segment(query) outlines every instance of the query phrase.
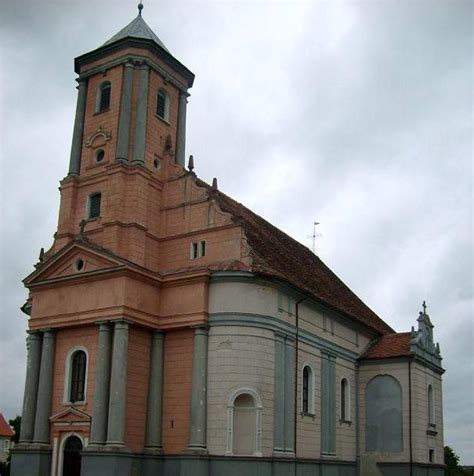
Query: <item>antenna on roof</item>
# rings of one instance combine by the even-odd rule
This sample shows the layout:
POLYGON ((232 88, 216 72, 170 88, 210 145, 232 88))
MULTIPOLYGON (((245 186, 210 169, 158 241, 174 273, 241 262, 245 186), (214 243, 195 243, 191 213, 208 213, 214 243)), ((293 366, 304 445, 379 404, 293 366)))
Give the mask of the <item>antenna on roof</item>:
POLYGON ((321 222, 315 222, 317 221, 313 222, 313 234, 311 235, 312 241, 312 251, 315 255, 316 253, 316 238, 322 235, 316 232, 316 226, 321 224, 319 223, 321 222))
POLYGON ((142 14, 142 11, 144 7, 142 1, 140 0, 139 5, 138 3, 139 16, 143 15, 142 14))

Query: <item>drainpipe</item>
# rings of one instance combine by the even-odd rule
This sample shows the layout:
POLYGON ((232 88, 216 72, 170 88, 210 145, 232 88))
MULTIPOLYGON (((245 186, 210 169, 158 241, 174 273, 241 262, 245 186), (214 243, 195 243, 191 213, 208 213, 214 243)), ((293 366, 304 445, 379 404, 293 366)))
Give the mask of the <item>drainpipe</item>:
POLYGON ((411 358, 408 363, 409 377, 409 440, 410 462, 410 476, 413 476, 413 459, 412 436, 412 394, 411 371, 411 358))
POLYGON ((360 423, 359 418, 359 373, 360 367, 358 362, 356 362, 355 371, 355 392, 356 390, 355 399, 355 428, 356 436, 355 434, 356 442, 356 474, 360 475, 360 442, 359 427, 360 423))
POLYGON ((299 357, 299 305, 308 298, 305 296, 296 302, 295 307, 295 323, 296 327, 295 348, 295 368, 294 391, 294 441, 295 463, 295 476, 297 473, 297 464, 296 460, 297 450, 297 426, 298 404, 297 393, 298 379, 299 357))

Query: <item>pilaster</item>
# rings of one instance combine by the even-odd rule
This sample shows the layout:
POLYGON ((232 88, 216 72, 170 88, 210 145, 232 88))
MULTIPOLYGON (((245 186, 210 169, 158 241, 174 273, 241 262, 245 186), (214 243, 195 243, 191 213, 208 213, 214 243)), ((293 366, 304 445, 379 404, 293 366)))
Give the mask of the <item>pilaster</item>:
POLYGON ((280 453, 284 452, 284 436, 285 418, 284 414, 285 402, 285 336, 275 333, 275 363, 274 386, 274 426, 273 449, 275 453, 280 453))
POLYGON ((40 372, 42 338, 42 334, 37 331, 30 331, 28 336, 27 343, 28 350, 25 389, 23 405, 21 430, 20 435, 20 443, 31 443, 33 440, 38 388, 40 372))
POLYGON ((124 438, 126 411, 127 362, 128 358, 129 322, 122 320, 114 322, 114 333, 112 357, 112 362, 108 416, 107 439, 107 446, 118 447, 124 447, 124 438))
POLYGON ((110 379, 111 356, 112 342, 112 328, 108 322, 100 322, 98 333, 98 347, 96 361, 96 369, 95 388, 93 402, 93 415, 91 425, 90 445, 102 445, 106 442, 107 434, 107 425, 110 379))
POLYGON ((137 108, 135 128, 134 149, 133 164, 144 164, 145 160, 145 144, 146 136, 147 114, 149 79, 149 66, 144 62, 140 67, 140 77, 137 108))
POLYGON ((78 93, 76 111, 73 134, 70 157, 69 171, 68 176, 76 176, 80 174, 81 159, 83 138, 84 123, 85 117, 87 93, 88 80, 80 78, 78 80, 78 93))
POLYGON ((124 77, 123 81, 121 103, 119 123, 116 153, 116 161, 121 162, 128 162, 128 154, 129 138, 131 121, 132 99, 133 80, 134 72, 134 66, 131 62, 127 62, 124 67, 124 77))
POLYGON ((36 407, 33 443, 48 445, 50 441, 49 428, 49 419, 51 411, 52 395, 52 386, 54 365, 55 345, 55 335, 53 330, 49 329, 43 332, 43 337, 39 380, 36 407))
POLYGON ((294 432, 295 404, 294 398, 295 380, 295 341, 291 338, 287 337, 285 343, 285 394, 284 417, 285 421, 284 436, 285 453, 294 453, 294 448, 295 435, 294 432))
POLYGON ((194 343, 191 400, 190 434, 188 448, 188 452, 207 453, 207 366, 208 344, 208 326, 202 325, 195 327, 194 343))
POLYGON ((157 330, 153 333, 152 340, 152 345, 151 349, 149 383, 146 432, 145 445, 145 450, 152 452, 162 452, 162 410, 163 388, 163 363, 164 337, 162 331, 157 330))
POLYGON ((185 154, 186 132, 186 121, 187 103, 187 99, 188 93, 180 91, 179 95, 178 114, 177 130, 176 151, 176 163, 184 167, 185 165, 185 154))

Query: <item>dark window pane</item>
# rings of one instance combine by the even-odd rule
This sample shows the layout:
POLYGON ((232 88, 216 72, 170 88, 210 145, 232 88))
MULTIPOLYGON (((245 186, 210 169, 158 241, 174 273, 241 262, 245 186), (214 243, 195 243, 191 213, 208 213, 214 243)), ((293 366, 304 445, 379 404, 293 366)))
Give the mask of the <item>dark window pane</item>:
POLYGON ((303 413, 308 413, 309 409, 309 371, 308 367, 305 367, 303 371, 303 410, 302 408, 303 413))
POLYGON ((86 361, 86 355, 84 351, 78 351, 73 354, 71 361, 71 372, 70 395, 70 402, 84 401, 85 397, 84 393, 85 385, 86 361))
POLYGON ((164 119, 168 119, 166 117, 166 101, 167 99, 165 94, 162 90, 158 92, 157 103, 157 110, 156 112, 158 116, 164 119))
POLYGON ((89 219, 90 218, 94 218, 100 216, 101 200, 101 195, 102 194, 99 193, 95 194, 90 196, 89 219))
POLYGON ((341 382, 341 418, 342 420, 346 420, 346 381, 344 378, 341 382))
POLYGON ((110 83, 106 83, 101 86, 101 90, 99 108, 99 112, 109 109, 110 105, 111 87, 110 83))

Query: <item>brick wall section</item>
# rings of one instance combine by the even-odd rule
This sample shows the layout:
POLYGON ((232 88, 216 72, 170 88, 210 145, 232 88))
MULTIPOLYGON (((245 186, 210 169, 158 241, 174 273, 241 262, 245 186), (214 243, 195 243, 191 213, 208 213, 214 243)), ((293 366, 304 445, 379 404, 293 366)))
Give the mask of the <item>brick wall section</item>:
POLYGON ((76 327, 58 330, 56 334, 53 385, 52 402, 52 415, 59 413, 69 406, 63 403, 65 383, 65 378, 66 360, 68 352, 75 346, 82 346, 86 348, 88 353, 87 372, 87 386, 86 403, 83 405, 77 405, 78 409, 92 415, 93 399, 95 380, 95 358, 97 349, 98 331, 98 327, 94 325, 89 326, 76 327))
POLYGON ((129 332, 128 358, 127 373, 127 395, 125 445, 134 452, 139 452, 143 451, 146 426, 147 400, 148 394, 148 385, 151 343, 151 336, 150 332, 132 325, 129 332))
POLYGON ((163 445, 165 453, 170 454, 179 453, 186 449, 188 443, 192 371, 192 360, 194 340, 194 329, 189 329, 166 333, 165 339, 164 385, 163 400, 163 445))

